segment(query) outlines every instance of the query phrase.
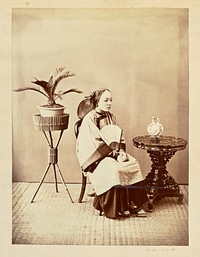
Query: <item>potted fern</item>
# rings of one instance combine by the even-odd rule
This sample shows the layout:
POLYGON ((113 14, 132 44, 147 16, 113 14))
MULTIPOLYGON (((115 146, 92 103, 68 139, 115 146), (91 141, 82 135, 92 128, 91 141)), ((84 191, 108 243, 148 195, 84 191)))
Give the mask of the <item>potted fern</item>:
POLYGON ((75 76, 75 74, 65 70, 65 68, 61 67, 63 68, 58 68, 53 75, 51 75, 48 81, 40 80, 39 80, 35 78, 35 81, 30 81, 33 83, 37 85, 38 86, 29 86, 16 89, 12 91, 19 92, 29 90, 35 91, 41 94, 47 98, 48 99, 47 104, 39 106, 36 106, 39 108, 41 116, 46 117, 58 116, 63 115, 66 106, 56 103, 56 99, 60 98, 62 101, 62 97, 67 94, 72 92, 77 93, 81 93, 83 92, 75 88, 69 89, 65 91, 56 91, 58 85, 61 80, 74 76, 75 76))

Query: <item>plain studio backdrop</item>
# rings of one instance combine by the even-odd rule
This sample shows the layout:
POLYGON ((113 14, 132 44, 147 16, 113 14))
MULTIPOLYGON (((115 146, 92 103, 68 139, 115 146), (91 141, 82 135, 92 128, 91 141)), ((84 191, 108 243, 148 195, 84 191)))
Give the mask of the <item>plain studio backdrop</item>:
MULTIPOLYGON (((73 87, 83 91, 83 94, 67 94, 60 103, 67 106, 66 112, 70 114, 69 128, 65 131, 59 146, 59 165, 67 183, 77 183, 81 181, 81 173, 75 150, 74 124, 78 119, 76 110, 80 101, 93 90, 105 87, 110 89, 113 95, 113 104, 112 111, 117 117, 118 123, 123 129, 127 145, 127 151, 137 159, 145 176, 149 171, 151 163, 146 151, 138 149, 133 146, 132 139, 136 136, 148 134, 146 129, 151 120, 152 116, 158 116, 164 127, 164 135, 179 137, 188 140, 189 120, 188 49, 188 9, 158 9, 153 9, 13 9, 12 16, 12 85, 13 89, 25 86, 30 86, 34 77, 41 79, 48 80, 51 74, 56 68, 63 67, 75 73, 75 77, 67 78, 59 84, 58 89, 65 90, 73 87)), ((48 164, 47 155, 48 151, 46 142, 43 133, 34 129, 33 114, 38 113, 36 105, 42 105, 46 103, 46 98, 36 92, 28 91, 19 93, 13 92, 13 181, 35 182, 39 181, 48 164)), ((170 161, 167 168, 178 183, 188 184, 188 145, 187 149, 177 152, 170 161)), ((46 181, 53 181, 53 172, 49 172, 46 181)))

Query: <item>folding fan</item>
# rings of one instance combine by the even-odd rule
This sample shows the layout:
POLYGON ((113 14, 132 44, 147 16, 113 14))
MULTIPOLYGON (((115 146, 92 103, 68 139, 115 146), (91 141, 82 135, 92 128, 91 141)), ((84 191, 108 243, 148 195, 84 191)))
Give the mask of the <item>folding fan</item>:
POLYGON ((119 144, 121 139, 122 131, 122 130, 119 126, 115 125, 107 125, 105 126, 100 130, 100 134, 102 138, 108 146, 112 144, 110 143, 117 143, 119 144))

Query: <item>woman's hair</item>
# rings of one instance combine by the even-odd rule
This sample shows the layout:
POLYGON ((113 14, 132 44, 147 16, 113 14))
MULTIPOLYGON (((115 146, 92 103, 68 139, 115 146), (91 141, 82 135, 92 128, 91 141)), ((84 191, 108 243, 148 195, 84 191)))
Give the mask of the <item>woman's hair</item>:
POLYGON ((100 99, 102 95, 105 91, 109 91, 110 93, 110 90, 106 88, 102 88, 102 89, 94 91, 93 101, 93 105, 95 109, 96 108, 100 99))
POLYGON ((81 101, 78 107, 77 112, 78 117, 81 119, 91 110, 96 108, 100 99, 102 95, 105 91, 109 91, 110 93, 110 90, 106 88, 101 88, 103 89, 96 90, 92 92, 89 96, 85 97, 85 99, 81 101))

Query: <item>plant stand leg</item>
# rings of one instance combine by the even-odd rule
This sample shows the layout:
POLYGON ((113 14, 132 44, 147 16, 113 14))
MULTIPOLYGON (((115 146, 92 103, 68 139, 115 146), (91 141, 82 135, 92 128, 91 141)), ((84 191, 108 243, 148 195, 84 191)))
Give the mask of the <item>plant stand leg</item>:
POLYGON ((57 178, 56 171, 55 164, 51 164, 53 165, 54 174, 55 182, 56 193, 58 193, 58 187, 57 178))
POLYGON ((53 166, 54 176, 55 181, 56 193, 58 193, 58 184, 56 170, 56 165, 58 169, 58 170, 62 183, 65 187, 72 203, 74 203, 74 202, 70 194, 65 182, 62 174, 58 165, 58 146, 60 142, 63 133, 63 129, 60 133, 60 134, 56 147, 54 147, 52 134, 50 130, 49 132, 49 136, 50 140, 48 138, 44 130, 43 132, 49 146, 48 160, 49 162, 48 166, 43 176, 35 193, 31 201, 32 204, 47 174, 51 165, 53 166))
POLYGON ((59 174, 62 182, 69 196, 72 203, 74 203, 74 202, 70 194, 65 182, 62 174, 58 165, 59 164, 56 164, 58 169, 59 174))
POLYGON ((32 204, 34 200, 34 199, 36 196, 45 178, 51 165, 51 164, 50 162, 42 178, 36 191, 31 201, 32 204))

